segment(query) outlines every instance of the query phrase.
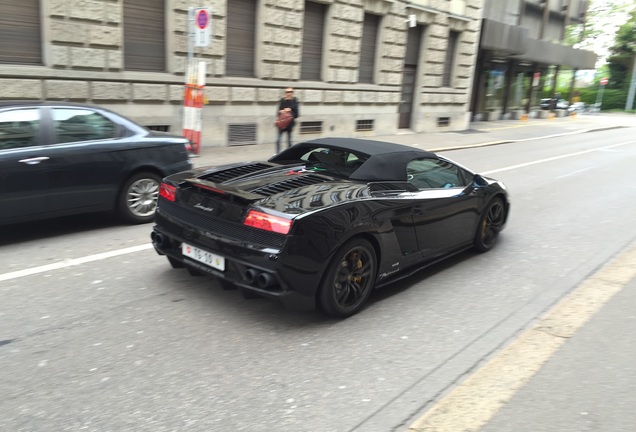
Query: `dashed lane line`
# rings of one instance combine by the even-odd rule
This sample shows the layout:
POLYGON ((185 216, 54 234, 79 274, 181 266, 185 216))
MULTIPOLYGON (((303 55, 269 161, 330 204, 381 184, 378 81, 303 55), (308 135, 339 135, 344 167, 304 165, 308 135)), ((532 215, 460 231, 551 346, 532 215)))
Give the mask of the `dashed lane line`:
POLYGON ((32 275, 70 267, 114 257, 150 249, 154 246, 149 243, 122 249, 116 250, 77 258, 64 260, 62 261, 46 265, 0 274, 0 282, 15 279, 32 275))

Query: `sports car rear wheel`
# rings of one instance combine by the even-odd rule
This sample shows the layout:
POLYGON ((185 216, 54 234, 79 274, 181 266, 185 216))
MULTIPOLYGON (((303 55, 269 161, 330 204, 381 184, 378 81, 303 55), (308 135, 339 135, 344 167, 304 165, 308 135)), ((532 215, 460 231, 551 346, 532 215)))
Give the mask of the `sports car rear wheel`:
POLYGON ((375 284, 376 268, 376 257, 374 249, 369 242, 363 239, 354 239, 345 244, 335 255, 322 282, 319 293, 319 302, 322 308, 327 314, 338 317, 348 317, 358 312, 367 300, 375 284))
POLYGON ((489 204, 479 223, 475 237, 474 244, 474 248, 480 252, 485 252, 491 249, 497 241, 500 232, 503 227, 505 220, 505 207, 501 198, 494 198, 489 204))

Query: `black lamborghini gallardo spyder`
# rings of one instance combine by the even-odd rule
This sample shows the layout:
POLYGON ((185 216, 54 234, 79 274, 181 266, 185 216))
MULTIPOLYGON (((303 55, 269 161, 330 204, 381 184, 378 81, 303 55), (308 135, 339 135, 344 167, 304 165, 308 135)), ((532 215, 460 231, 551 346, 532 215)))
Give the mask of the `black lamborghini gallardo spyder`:
POLYGON ((166 256, 174 268, 186 267, 193 274, 205 273, 217 277, 224 287, 239 287, 247 297, 257 295, 281 300, 287 306, 298 309, 312 309, 318 306, 329 315, 345 317, 360 311, 373 289, 409 275, 422 268, 471 247, 482 252, 493 248, 506 221, 509 210, 508 196, 503 183, 477 174, 439 155, 407 146, 361 139, 325 138, 297 144, 263 162, 249 162, 194 169, 166 177, 162 184, 152 241, 157 252, 166 256))

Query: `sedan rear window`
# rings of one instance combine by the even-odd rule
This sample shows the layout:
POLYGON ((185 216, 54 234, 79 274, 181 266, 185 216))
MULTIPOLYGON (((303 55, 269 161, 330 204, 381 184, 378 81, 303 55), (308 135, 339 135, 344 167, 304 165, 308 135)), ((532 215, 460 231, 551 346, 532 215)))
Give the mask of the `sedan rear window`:
POLYGON ((117 137, 118 126, 100 114, 90 110, 58 108, 53 110, 53 117, 55 128, 56 143, 62 143, 109 139, 117 137))

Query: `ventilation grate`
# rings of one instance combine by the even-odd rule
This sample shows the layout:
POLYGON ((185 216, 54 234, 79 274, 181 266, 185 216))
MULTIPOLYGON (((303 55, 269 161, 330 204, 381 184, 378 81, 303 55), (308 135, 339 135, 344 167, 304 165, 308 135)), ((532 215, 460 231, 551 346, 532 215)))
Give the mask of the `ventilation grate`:
POLYGON ((271 167, 271 165, 260 163, 254 163, 252 164, 244 165, 215 172, 209 174, 203 177, 206 180, 218 183, 220 183, 259 171, 266 169, 271 167))
POLYGON ((155 131, 165 132, 169 132, 170 128, 170 125, 148 125, 150 126, 145 126, 149 129, 155 131))
POLYGON ((307 134, 322 133, 322 121, 307 121, 305 122, 301 122, 300 127, 300 134, 307 134))
POLYGON ((287 191, 301 187, 315 184, 327 181, 325 177, 309 174, 307 175, 303 175, 283 180, 278 182, 263 186, 250 190, 250 192, 266 196, 269 196, 287 191))
POLYGON ((356 123, 356 131, 370 131, 374 130, 374 120, 370 119, 372 120, 357 120, 356 123))
POLYGON ((247 145, 256 144, 257 127, 257 123, 243 123, 239 124, 228 124, 228 144, 231 146, 247 145))
POLYGON ((451 123, 450 117, 438 117, 437 122, 437 126, 440 127, 445 127, 450 126, 450 121, 451 123))

